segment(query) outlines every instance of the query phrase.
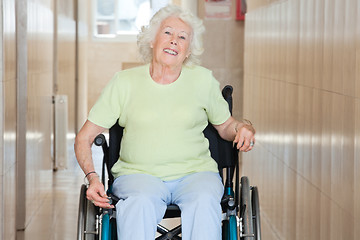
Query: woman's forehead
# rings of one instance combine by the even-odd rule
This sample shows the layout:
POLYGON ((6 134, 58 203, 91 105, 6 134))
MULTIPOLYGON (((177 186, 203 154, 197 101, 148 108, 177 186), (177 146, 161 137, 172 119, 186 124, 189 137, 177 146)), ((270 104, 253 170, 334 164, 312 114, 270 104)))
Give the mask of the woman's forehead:
POLYGON ((189 25, 179 18, 175 17, 168 17, 170 18, 166 18, 161 24, 161 27, 162 29, 167 28, 175 29, 179 31, 182 31, 188 34, 191 34, 192 30, 192 29, 189 25))

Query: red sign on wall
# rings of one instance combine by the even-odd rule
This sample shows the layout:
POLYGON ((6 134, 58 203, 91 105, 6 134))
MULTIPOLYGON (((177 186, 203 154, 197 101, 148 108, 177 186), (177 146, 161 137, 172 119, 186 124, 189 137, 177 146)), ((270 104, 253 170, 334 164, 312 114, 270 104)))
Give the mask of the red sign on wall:
POLYGON ((246 5, 246 0, 236 0, 236 20, 243 21, 245 20, 246 8, 247 8, 246 5))

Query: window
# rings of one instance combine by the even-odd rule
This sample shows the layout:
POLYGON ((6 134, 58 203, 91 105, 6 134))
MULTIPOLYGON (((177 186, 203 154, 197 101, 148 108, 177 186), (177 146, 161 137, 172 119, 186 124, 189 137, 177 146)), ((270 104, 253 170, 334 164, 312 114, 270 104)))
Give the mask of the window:
POLYGON ((94 30, 94 36, 98 38, 112 38, 122 40, 136 39, 136 36, 143 25, 147 25, 152 16, 161 8, 170 3, 170 0, 94 0, 94 15, 95 19, 94 30))

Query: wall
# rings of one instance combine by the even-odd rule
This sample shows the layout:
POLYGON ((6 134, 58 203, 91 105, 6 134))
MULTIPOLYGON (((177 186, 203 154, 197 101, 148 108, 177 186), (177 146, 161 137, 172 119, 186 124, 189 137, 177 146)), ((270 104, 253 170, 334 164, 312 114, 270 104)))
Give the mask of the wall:
POLYGON ((242 103, 243 81, 243 72, 244 60, 243 56, 244 50, 244 22, 235 20, 236 1, 232 0, 231 13, 231 18, 226 20, 218 19, 209 19, 205 18, 205 10, 204 1, 198 1, 198 5, 199 17, 203 19, 206 30, 203 37, 204 47, 204 52, 202 56, 202 64, 203 66, 212 70, 215 77, 220 83, 222 88, 226 85, 232 85, 234 89, 233 96, 233 115, 238 119, 244 118, 243 115, 242 103))
POLYGON ((15 182, 16 162, 15 158, 16 154, 15 143, 16 137, 16 112, 13 110, 16 109, 16 55, 15 20, 15 5, 14 1, 8 0, 3 0, 2 3, 2 35, 2 67, 1 76, 2 94, 1 105, 3 114, 1 125, 3 135, 1 135, 2 139, 2 154, 0 157, 0 167, 1 171, 0 180, 1 187, 0 212, 1 219, 0 234, 0 238, 5 239, 14 239, 15 235, 15 205, 14 201, 15 197, 15 182))
POLYGON ((76 12, 77 14, 77 54, 76 56, 77 60, 76 62, 77 66, 76 70, 77 72, 76 76, 77 80, 77 98, 76 102, 77 102, 75 109, 77 114, 75 132, 79 130, 86 120, 88 112, 88 107, 87 103, 88 97, 88 66, 87 62, 88 56, 88 48, 89 30, 90 26, 88 26, 89 10, 90 8, 88 0, 77 0, 78 4, 76 12))
MULTIPOLYGON (((51 151, 52 117, 53 71, 53 31, 54 25, 53 4, 53 0, 35 0, 27 2, 27 67, 27 102, 26 125, 26 168, 25 172, 26 182, 26 197, 25 201, 26 207, 25 227, 31 221, 31 217, 43 203, 43 195, 51 187, 52 165, 51 151)), ((22 198, 17 201, 24 201, 22 198)), ((17 158, 18 164, 21 164, 17 158)))
POLYGON ((54 94, 59 95, 66 95, 68 99, 68 133, 73 134, 75 133, 75 124, 76 114, 75 109, 77 104, 75 94, 77 88, 75 83, 76 73, 75 67, 76 53, 76 25, 75 0, 55 0, 56 8, 55 38, 55 52, 54 61, 55 65, 54 74, 54 94))
MULTIPOLYGON (((3 85, 3 53, 0 57, 0 137, 0 150, 0 237, 3 238, 3 232, 4 232, 3 228, 4 224, 4 214, 3 195, 4 177, 3 170, 3 166, 4 158, 3 160, 4 152, 4 137, 3 139, 4 133, 4 114, 5 116, 4 107, 4 101, 3 94, 4 96, 3 85)), ((0 4, 0 52, 3 52, 3 17, 2 4, 0 4)))
POLYGON ((44 206, 44 200, 52 186, 53 164, 52 160, 53 110, 52 97, 54 93, 68 94, 70 101, 70 125, 74 133, 75 77, 75 20, 74 15, 75 0, 58 1, 59 16, 58 27, 59 32, 55 35, 55 0, 16 0, 2 0, 0 5, 1 15, 1 48, 0 103, 2 115, 0 119, 0 182, 0 239, 21 239, 22 232, 28 225, 37 211, 44 206), (54 54, 54 44, 61 53, 57 55, 54 54), (55 91, 54 82, 55 74, 57 78, 57 91, 55 91), (59 37, 58 41, 55 42, 55 36, 59 37), (57 61, 54 65, 55 55, 57 61))
POLYGON ((255 149, 251 152, 243 155, 243 173, 249 175, 253 184, 259 187, 264 239, 305 239, 309 240, 360 239, 360 204, 360 159, 359 154, 360 124, 360 3, 356 0, 346 0, 342 1, 328 0, 311 1, 307 0, 265 1, 248 1, 249 11, 246 17, 245 36, 244 114, 253 121, 257 129, 257 140, 255 149))
POLYGON ((88 103, 89 111, 96 101, 105 85, 107 84, 116 72, 122 70, 122 64, 128 62, 142 62, 137 56, 137 42, 124 42, 102 41, 98 41, 91 39, 88 43, 88 62, 87 60, 88 66, 88 74, 87 72, 88 80, 88 103))
POLYGON ((1 201, 0 210, 1 214, 0 239, 15 239, 16 229, 24 229, 36 210, 42 204, 41 199, 44 189, 51 187, 51 182, 42 180, 51 176, 50 138, 51 134, 51 109, 52 101, 51 97, 52 91, 52 22, 53 18, 51 1, 30 1, 26 4, 22 1, 4 0, 2 4, 2 18, 3 28, 1 32, 3 40, 2 45, 2 69, 1 80, 2 90, 1 99, 2 111, 6 114, 2 117, 1 126, 2 138, 0 142, 2 151, 0 159, 1 173, 0 181, 1 189, 1 201), (16 126, 26 120, 26 125, 16 126), (26 110, 18 114, 19 108, 26 110), (19 189, 21 183, 26 184, 19 189), (16 16, 20 12, 25 14, 16 16), (22 42, 21 46, 15 43, 22 42), (20 38, 15 38, 18 33, 20 38))

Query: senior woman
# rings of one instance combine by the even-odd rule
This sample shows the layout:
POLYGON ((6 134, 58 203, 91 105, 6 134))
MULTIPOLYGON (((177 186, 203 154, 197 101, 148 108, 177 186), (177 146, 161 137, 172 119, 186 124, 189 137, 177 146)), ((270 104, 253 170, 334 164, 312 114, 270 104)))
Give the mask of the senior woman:
POLYGON ((234 142, 241 151, 250 151, 253 146, 255 130, 251 125, 236 120, 231 116, 226 102, 221 95, 219 84, 212 75, 211 71, 197 65, 198 59, 202 52, 201 36, 204 30, 201 20, 176 6, 169 5, 157 12, 151 20, 149 26, 143 28, 138 37, 139 50, 147 64, 139 67, 118 72, 104 89, 100 97, 89 113, 88 119, 76 137, 75 146, 76 157, 90 184, 87 193, 87 198, 101 208, 112 208, 108 201, 104 188, 95 172, 91 152, 91 146, 95 137, 106 129, 110 128, 116 121, 125 128, 119 159, 111 170, 115 178, 112 192, 121 199, 116 205, 118 238, 126 240, 131 239, 154 239, 157 225, 162 219, 168 204, 177 204, 181 210, 182 232, 182 239, 221 239, 221 198, 223 194, 223 187, 216 163, 210 156, 208 142, 202 133, 209 122, 213 124, 222 138, 234 142))

